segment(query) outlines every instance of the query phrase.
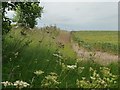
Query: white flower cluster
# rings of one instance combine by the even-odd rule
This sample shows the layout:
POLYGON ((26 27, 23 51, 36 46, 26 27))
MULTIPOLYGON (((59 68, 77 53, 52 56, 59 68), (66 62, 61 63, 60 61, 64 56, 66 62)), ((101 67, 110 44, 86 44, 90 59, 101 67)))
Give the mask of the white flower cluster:
POLYGON ((62 58, 62 56, 57 54, 53 54, 53 56, 60 58, 62 58))
POLYGON ((78 87, 83 88, 103 88, 112 87, 109 85, 113 85, 113 88, 116 83, 117 85, 117 80, 118 76, 116 75, 112 75, 114 74, 110 73, 110 69, 105 67, 100 67, 100 72, 102 73, 102 77, 101 78, 100 74, 97 73, 97 70, 94 70, 91 66, 89 70, 92 74, 90 76, 90 81, 88 80, 85 79, 87 78, 82 77, 82 80, 78 80, 78 78, 76 83, 78 87))
POLYGON ((4 81, 6 82, 1 82, 1 85, 2 83, 5 87, 8 86, 12 86, 14 84, 8 81, 4 81))
POLYGON ((67 65, 68 70, 69 69, 73 69, 77 68, 77 65, 67 65))
POLYGON ((78 74, 82 73, 84 69, 84 67, 78 67, 78 74))
POLYGON ((15 87, 20 89, 26 87, 30 86, 31 85, 26 82, 22 81, 17 80, 19 81, 12 82, 14 83, 8 81, 2 82, 0 83, 3 84, 5 87, 10 86, 15 86, 15 87))
POLYGON ((41 70, 37 70, 39 71, 35 71, 34 74, 39 75, 43 74, 45 72, 41 70))
POLYGON ((75 60, 77 61, 75 62, 79 63, 83 61, 82 57, 80 60, 79 58, 75 60))
POLYGON ((22 81, 17 80, 19 81, 14 82, 14 86, 16 86, 16 88, 22 88, 30 86, 31 85, 26 82, 22 81))
POLYGON ((57 62, 60 66, 62 63, 63 58, 60 54, 60 51, 58 54, 56 53, 53 54, 54 57, 57 57, 56 64, 57 62))
POLYGON ((58 81, 58 75, 56 73, 52 72, 44 78, 41 83, 42 83, 41 86, 41 87, 48 88, 57 88, 58 86, 61 82, 58 81))
POLYGON ((78 67, 77 66, 76 64, 72 65, 66 65, 63 63, 61 63, 62 68, 63 72, 65 70, 74 70, 78 67))

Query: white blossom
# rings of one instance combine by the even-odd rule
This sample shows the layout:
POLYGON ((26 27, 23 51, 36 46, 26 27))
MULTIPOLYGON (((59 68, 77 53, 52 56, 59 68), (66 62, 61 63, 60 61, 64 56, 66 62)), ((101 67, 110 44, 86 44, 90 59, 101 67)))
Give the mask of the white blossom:
POLYGON ((26 82, 22 81, 17 80, 19 81, 14 82, 14 84, 12 84, 18 88, 22 88, 30 86, 31 85, 26 82))
POLYGON ((45 72, 41 70, 37 70, 39 71, 35 71, 34 74, 39 75, 43 74, 45 72))
POLYGON ((3 84, 5 87, 10 86, 15 86, 17 88, 21 88, 19 89, 30 86, 31 85, 26 82, 22 81, 17 80, 19 81, 15 81, 14 83, 8 81, 2 82, 0 83, 3 84))
POLYGON ((74 69, 78 66, 74 65, 67 65, 67 68, 72 69, 74 69))
POLYGON ((10 86, 14 84, 13 83, 6 81, 5 82, 1 82, 1 84, 3 84, 6 88, 6 86, 10 86))
POLYGON ((61 58, 63 57, 57 54, 53 54, 53 56, 60 58, 61 58))

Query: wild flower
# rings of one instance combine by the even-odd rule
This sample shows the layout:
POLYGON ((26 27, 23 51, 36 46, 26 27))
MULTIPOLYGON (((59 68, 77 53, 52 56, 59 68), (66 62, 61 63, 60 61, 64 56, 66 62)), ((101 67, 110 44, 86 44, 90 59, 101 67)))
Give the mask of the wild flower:
POLYGON ((79 88, 84 87, 85 88, 89 88, 89 82, 87 82, 84 80, 79 81, 77 78, 76 84, 78 87, 79 88))
POLYGON ((63 58, 62 55, 59 54, 61 54, 59 50, 58 52, 53 54, 53 56, 57 58, 56 60, 56 64, 57 62, 60 66, 62 63, 63 58))
POLYGON ((91 67, 89 69, 90 72, 95 70, 91 67))
POLYGON ((62 56, 57 54, 53 54, 53 56, 60 58, 62 58, 62 56))
POLYGON ((95 78, 91 76, 90 79, 95 80, 95 78))
POLYGON ((22 81, 17 80, 19 81, 12 82, 14 83, 8 81, 2 82, 0 83, 3 84, 5 87, 10 86, 15 86, 15 87, 20 89, 23 88, 30 86, 31 85, 26 82, 22 81))
POLYGON ((12 86, 14 84, 8 81, 4 81, 6 82, 1 82, 1 85, 2 83, 5 87, 9 86, 12 86))
POLYGON ((96 70, 94 70, 91 66, 89 70, 92 71, 93 71, 91 75, 90 76, 90 80, 89 81, 85 79, 87 78, 82 77, 82 80, 78 80, 78 78, 76 84, 78 87, 85 88, 108 88, 109 87, 110 88, 112 84, 113 87, 117 85, 117 82, 116 81, 118 77, 117 76, 112 74, 111 72, 110 74, 110 69, 106 67, 102 67, 100 68, 101 72, 103 75, 103 77, 102 77, 98 74, 96 70))
POLYGON ((77 63, 83 61, 83 59, 78 59, 80 58, 76 59, 76 61, 77 63))
POLYGON ((69 69, 73 69, 77 68, 77 65, 67 65, 68 70, 69 69))
POLYGON ((38 75, 38 76, 44 73, 44 71, 40 70, 36 71, 35 70, 34 74, 38 75))
POLYGON ((58 81, 58 75, 56 73, 52 72, 44 78, 41 83, 41 87, 50 88, 57 88, 58 86, 61 82, 58 81))
POLYGON ((83 77, 82 76, 82 80, 85 80, 87 78, 83 77))
POLYGON ((17 56, 19 53, 20 52, 17 52, 13 55, 17 56))
POLYGON ((106 83, 103 79, 101 82, 102 86, 103 85, 106 83))
POLYGON ((101 67, 100 69, 104 76, 107 77, 113 75, 110 73, 110 69, 106 67, 101 67))
POLYGON ((51 72, 50 75, 55 76, 57 76, 57 74, 53 72, 51 72))
POLYGON ((14 82, 14 84, 12 85, 17 86, 15 87, 20 89, 23 88, 30 86, 31 85, 26 82, 22 81, 17 80, 19 81, 14 82))
POLYGON ((68 69, 64 63, 61 63, 62 71, 67 70, 68 69))
POLYGON ((84 69, 84 67, 78 67, 78 73, 82 73, 84 69))

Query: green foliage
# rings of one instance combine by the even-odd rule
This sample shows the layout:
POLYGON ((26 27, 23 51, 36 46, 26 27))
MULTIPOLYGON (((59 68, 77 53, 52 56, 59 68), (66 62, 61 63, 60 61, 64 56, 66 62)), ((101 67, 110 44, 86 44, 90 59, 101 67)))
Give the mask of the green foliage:
POLYGON ((9 18, 5 16, 6 10, 12 10, 16 11, 17 14, 16 15, 15 19, 12 21, 15 21, 19 23, 21 23, 21 25, 27 27, 32 28, 37 24, 36 21, 37 18, 41 17, 41 15, 43 7, 42 7, 38 4, 41 2, 12 2, 10 3, 6 2, 2 2, 2 10, 1 8, 2 12, 2 30, 3 34, 4 34, 8 33, 11 29, 11 22, 12 22, 9 18))
POLYGON ((37 18, 41 17, 41 15, 43 7, 40 7, 39 2, 23 2, 25 3, 21 2, 16 6, 16 13, 15 20, 13 21, 15 21, 26 27, 28 27, 32 28, 37 24, 36 19, 37 18))
POLYGON ((105 67, 100 67, 100 73, 102 73, 102 76, 99 75, 101 74, 98 74, 96 70, 95 70, 90 67, 89 71, 91 72, 90 79, 91 80, 86 80, 85 76, 84 78, 83 76, 82 80, 78 80, 77 78, 77 83, 76 83, 79 88, 118 88, 118 84, 117 79, 118 81, 118 76, 117 75, 113 75, 110 71, 110 69, 105 67))
MULTIPOLYGON (((6 87, 5 87, 4 83, 7 83, 5 82, 1 84, 3 84, 3 88, 9 88, 9 82, 11 82, 10 85, 16 82, 16 79, 20 81, 11 88, 20 88, 24 86, 27 88, 59 88, 87 88, 105 88, 103 87, 112 88, 117 88, 118 84, 116 83, 118 79, 118 72, 117 70, 118 64, 111 64, 108 66, 104 66, 97 64, 99 63, 92 62, 88 59, 87 61, 85 58, 80 59, 82 58, 73 57, 75 58, 70 58, 71 55, 67 57, 64 50, 69 51, 65 49, 61 50, 62 48, 58 47, 58 44, 56 44, 56 38, 59 33, 59 29, 56 28, 51 26, 52 27, 44 27, 44 28, 28 30, 23 31, 27 34, 25 35, 21 34, 21 28, 19 27, 12 30, 4 37, 3 46, 4 51, 3 52, 4 61, 2 73, 3 77, 2 81, 9 81, 6 87), (21 87, 17 87, 21 82, 21 87), (103 85, 101 85, 101 82, 106 83, 103 85), (107 86, 105 86, 106 84, 107 82, 107 86), (93 79, 95 78, 96 80, 93 79)), ((69 47, 67 47, 67 49, 72 49, 69 47)))
POLYGON ((78 42, 79 46, 80 46, 88 50, 93 51, 100 51, 107 52, 115 54, 118 54, 118 47, 119 49, 118 42, 118 32, 116 31, 82 31, 78 32, 72 32, 72 36, 74 41, 78 42))
POLYGON ((2 23, 2 29, 3 33, 2 31, 3 34, 7 33, 11 30, 12 26, 11 28, 11 22, 9 18, 4 18, 3 22, 2 23))
POLYGON ((9 32, 11 28, 11 23, 10 19, 5 16, 6 11, 4 10, 8 7, 9 10, 9 6, 7 2, 2 2, 2 33, 4 34, 9 32))
POLYGON ((46 88, 58 88, 58 86, 60 83, 58 80, 58 75, 56 73, 52 72, 48 75, 46 76, 45 77, 42 81, 41 83, 41 87, 46 88))

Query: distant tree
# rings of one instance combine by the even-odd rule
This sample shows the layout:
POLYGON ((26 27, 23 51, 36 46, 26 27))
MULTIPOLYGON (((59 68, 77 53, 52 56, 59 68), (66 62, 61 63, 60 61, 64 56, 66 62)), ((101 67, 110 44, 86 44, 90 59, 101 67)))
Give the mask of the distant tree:
POLYGON ((2 2, 2 9, 1 7, 2 13, 2 34, 5 34, 9 32, 11 28, 11 20, 7 17, 5 15, 6 12, 7 14, 6 10, 12 10, 16 11, 16 15, 15 20, 17 23, 21 23, 23 26, 32 28, 37 24, 36 22, 36 18, 41 17, 41 12, 42 14, 43 6, 42 8, 39 4, 41 3, 39 2, 2 2))

